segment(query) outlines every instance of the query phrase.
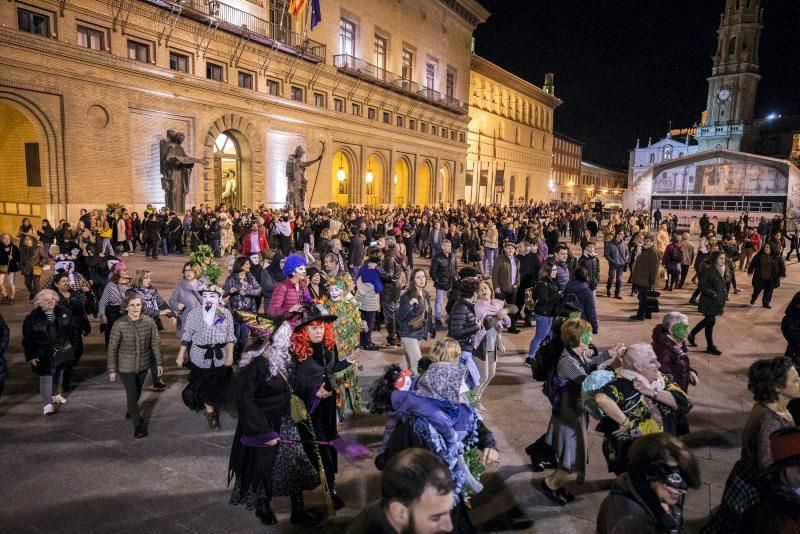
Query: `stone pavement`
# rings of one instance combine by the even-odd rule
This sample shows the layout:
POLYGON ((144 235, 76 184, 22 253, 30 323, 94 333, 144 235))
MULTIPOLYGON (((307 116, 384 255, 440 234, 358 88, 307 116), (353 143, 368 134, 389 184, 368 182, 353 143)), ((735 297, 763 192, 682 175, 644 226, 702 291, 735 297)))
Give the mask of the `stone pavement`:
MULTIPOLYGON (((13 333, 8 358, 11 375, 0 403, 0 531, 7 533, 30 532, 289 532, 287 498, 276 498, 272 504, 281 523, 270 530, 262 526, 252 512, 228 505, 227 463, 235 422, 230 412, 221 414, 221 432, 208 431, 204 417, 186 410, 179 395, 188 374, 174 365, 178 344, 169 325, 163 335, 168 391, 155 393, 147 382, 142 400, 151 435, 135 441, 130 423, 124 419, 125 405, 123 387, 107 381, 102 341, 96 322, 77 372, 77 388, 67 395, 68 401, 54 417, 41 415, 36 378, 24 361, 20 344, 22 320, 30 307, 23 287, 13 305, 0 307, 13 333)), ((536 488, 543 475, 531 473, 524 447, 545 431, 551 407, 521 361, 534 330, 526 327, 520 335, 506 335, 507 352, 499 359, 498 372, 486 394, 487 425, 493 430, 502 456, 499 471, 484 478, 487 489, 473 500, 472 519, 482 532, 512 531, 578 533, 593 532, 597 511, 611 481, 600 450, 601 435, 591 431, 587 481, 584 485, 569 484, 578 499, 563 508, 554 508, 536 488)), ((781 355, 786 347, 778 326, 785 306, 800 284, 796 262, 789 263, 787 277, 775 294, 772 310, 748 306, 750 283, 741 271, 736 273, 744 293, 732 295, 724 316, 717 321, 715 338, 724 355, 716 357, 703 353, 704 341, 698 337, 700 348, 691 350, 692 364, 699 372, 701 384, 689 392, 695 407, 689 416, 692 432, 686 439, 701 463, 703 487, 689 492, 685 511, 690 529, 695 532, 720 499, 726 476, 739 455, 740 432, 752 402, 746 386, 748 366, 754 359, 781 355)), ((337 486, 348 505, 336 517, 314 531, 337 532, 366 504, 379 497, 379 474, 369 461, 358 467, 341 462, 337 486)), ((635 310, 636 298, 625 296, 623 301, 599 297, 600 331, 594 341, 601 347, 648 340, 656 319, 638 324, 627 319, 635 310)), ((146 267, 154 270, 154 283, 167 298, 171 284, 179 277, 182 258, 171 256, 152 262, 138 254, 125 259, 131 269, 146 267)), ((363 415, 346 420, 341 433, 374 448, 381 439, 383 418, 363 415)), ((366 389, 386 364, 403 361, 401 348, 365 354, 362 382, 366 389)), ((686 312, 693 325, 700 317, 687 302, 693 285, 687 283, 687 289, 662 294, 662 309, 686 312)), ((320 491, 306 494, 310 506, 323 506, 320 491)), ((383 332, 375 340, 382 343, 383 332)))

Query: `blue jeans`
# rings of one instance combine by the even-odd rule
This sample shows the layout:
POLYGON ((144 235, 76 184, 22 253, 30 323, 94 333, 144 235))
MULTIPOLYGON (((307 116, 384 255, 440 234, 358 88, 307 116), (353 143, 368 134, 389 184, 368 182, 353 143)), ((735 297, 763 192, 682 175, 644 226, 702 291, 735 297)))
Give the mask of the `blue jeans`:
POLYGON ((442 304, 447 295, 447 291, 442 289, 436 289, 434 315, 435 320, 441 321, 441 316, 442 304))
POLYGON ((498 252, 496 248, 484 248, 484 272, 491 273, 498 252))
POLYGON ((250 331, 249 326, 245 323, 234 320, 233 322, 234 330, 234 334, 237 339, 234 349, 234 360, 237 364, 248 342, 250 331))
POLYGON ((536 314, 536 330, 535 335, 529 347, 529 357, 533 357, 536 353, 540 344, 550 337, 551 328, 555 318, 542 315, 536 314))
POLYGON ((621 292, 622 278, 624 270, 624 266, 617 266, 609 262, 609 272, 607 281, 606 286, 607 291, 610 291, 612 285, 612 281, 615 281, 615 293, 618 294, 621 292))

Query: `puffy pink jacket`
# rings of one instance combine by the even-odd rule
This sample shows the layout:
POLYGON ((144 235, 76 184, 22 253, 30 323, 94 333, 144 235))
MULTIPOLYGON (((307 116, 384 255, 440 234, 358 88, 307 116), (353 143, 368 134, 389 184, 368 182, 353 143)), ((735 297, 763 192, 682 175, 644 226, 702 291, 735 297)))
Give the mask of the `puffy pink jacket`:
POLYGON ((290 315, 290 310, 294 305, 304 302, 313 302, 308 290, 305 281, 301 281, 299 291, 295 286, 294 282, 290 279, 286 279, 276 285, 267 309, 267 315, 273 319, 288 319, 290 315))

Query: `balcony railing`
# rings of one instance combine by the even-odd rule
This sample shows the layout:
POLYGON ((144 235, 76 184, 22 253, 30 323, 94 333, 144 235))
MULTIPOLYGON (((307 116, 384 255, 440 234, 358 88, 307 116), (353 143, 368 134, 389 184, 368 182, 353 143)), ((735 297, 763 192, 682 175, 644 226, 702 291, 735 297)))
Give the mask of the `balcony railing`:
POLYGON ((178 0, 174 2, 170 0, 144 0, 149 3, 168 10, 173 10, 180 4, 182 16, 204 23, 216 22, 219 29, 238 36, 248 36, 250 40, 272 47, 317 63, 324 62, 326 55, 326 46, 281 26, 216 0, 178 0))
POLYGON ((461 114, 467 114, 468 108, 466 103, 407 79, 397 74, 350 55, 333 55, 335 67, 341 72, 376 84, 399 93, 416 98, 420 98, 436 106, 461 114))

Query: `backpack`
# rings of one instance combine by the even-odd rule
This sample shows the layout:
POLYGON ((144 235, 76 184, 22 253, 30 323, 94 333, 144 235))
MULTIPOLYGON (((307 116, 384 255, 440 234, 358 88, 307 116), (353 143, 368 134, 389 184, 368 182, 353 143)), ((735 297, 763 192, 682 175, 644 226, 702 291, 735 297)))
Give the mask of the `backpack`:
POLYGON ((544 387, 547 390, 552 372, 556 367, 560 356, 563 351, 564 347, 559 335, 554 335, 541 344, 537 350, 531 363, 532 380, 545 382, 544 387))
POLYGON ((676 246, 673 246, 670 256, 671 260, 674 262, 682 262, 683 260, 683 252, 681 248, 676 246))

